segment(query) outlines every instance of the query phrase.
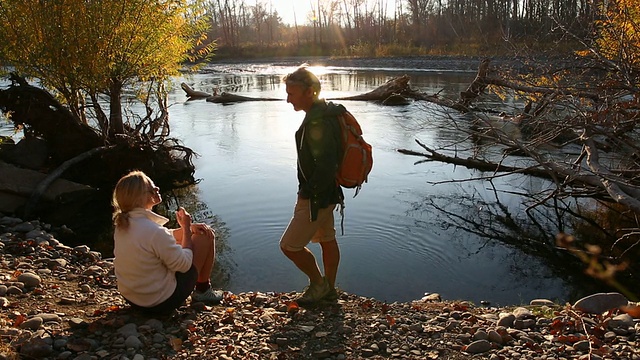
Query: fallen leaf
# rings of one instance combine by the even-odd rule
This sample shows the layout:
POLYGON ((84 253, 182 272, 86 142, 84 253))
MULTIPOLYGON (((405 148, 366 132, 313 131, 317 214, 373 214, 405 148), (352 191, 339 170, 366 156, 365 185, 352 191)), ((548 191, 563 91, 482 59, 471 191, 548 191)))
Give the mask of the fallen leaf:
POLYGON ((170 345, 174 351, 179 352, 182 348, 182 339, 178 338, 172 338, 168 341, 170 341, 170 345))
POLYGON ((26 320, 26 316, 23 314, 21 314, 17 316, 14 321, 13 324, 14 327, 19 327, 21 323, 22 323, 26 320))
POLYGON ((299 305, 294 301, 287 303, 287 312, 294 312, 299 310, 299 305))
POLYGON ((18 270, 17 270, 13 272, 12 277, 12 278, 17 279, 19 275, 20 276, 22 273, 22 271, 18 270))
POLYGON ((623 306, 619 308, 626 313, 634 318, 639 319, 640 317, 640 306, 632 305, 634 306, 623 306))
POLYGON ((388 323, 389 326, 393 326, 394 325, 396 321, 394 320, 396 319, 389 315, 386 315, 386 319, 388 323))

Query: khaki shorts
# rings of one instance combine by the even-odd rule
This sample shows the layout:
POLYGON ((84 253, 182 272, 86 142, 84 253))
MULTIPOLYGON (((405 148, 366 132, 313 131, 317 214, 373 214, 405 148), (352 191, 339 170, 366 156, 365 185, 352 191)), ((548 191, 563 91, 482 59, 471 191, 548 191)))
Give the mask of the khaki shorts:
POLYGON ((335 240, 335 234, 333 210, 336 208, 336 203, 325 208, 319 209, 317 220, 312 222, 310 219, 310 200, 298 197, 295 207, 293 216, 280 240, 280 247, 285 250, 292 251, 299 251, 304 249, 306 245, 310 242, 318 243, 331 241, 335 240))

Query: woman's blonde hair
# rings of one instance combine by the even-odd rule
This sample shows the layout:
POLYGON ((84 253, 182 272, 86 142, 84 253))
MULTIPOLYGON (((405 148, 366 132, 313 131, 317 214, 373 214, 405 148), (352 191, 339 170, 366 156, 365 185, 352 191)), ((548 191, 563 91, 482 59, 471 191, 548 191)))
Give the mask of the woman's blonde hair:
POLYGON ((136 208, 144 208, 149 198, 149 192, 153 190, 153 182, 144 172, 135 170, 129 173, 121 178, 118 182, 114 190, 112 198, 112 204, 114 209, 113 216, 114 226, 126 229, 129 225, 129 212, 136 208))

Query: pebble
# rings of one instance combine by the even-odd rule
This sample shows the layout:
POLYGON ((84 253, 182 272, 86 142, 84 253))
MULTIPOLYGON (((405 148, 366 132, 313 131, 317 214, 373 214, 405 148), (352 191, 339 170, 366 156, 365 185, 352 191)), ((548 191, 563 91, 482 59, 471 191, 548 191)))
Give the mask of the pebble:
POLYGON ((6 358, 90 360, 111 359, 148 360, 166 359, 322 359, 339 360, 363 358, 414 359, 482 358, 494 360, 511 359, 625 359, 640 360, 640 325, 637 320, 619 310, 620 304, 630 304, 620 294, 608 294, 582 299, 570 308, 544 299, 533 299, 526 305, 497 308, 488 303, 478 308, 466 301, 443 301, 439 294, 428 294, 416 301, 390 304, 342 292, 337 304, 311 309, 289 307, 298 293, 225 293, 222 303, 213 307, 188 301, 169 316, 149 317, 132 310, 117 292, 112 262, 84 245, 69 247, 58 241, 48 225, 0 215, 0 336, 6 349, 11 349, 16 354, 0 354, 6 358))

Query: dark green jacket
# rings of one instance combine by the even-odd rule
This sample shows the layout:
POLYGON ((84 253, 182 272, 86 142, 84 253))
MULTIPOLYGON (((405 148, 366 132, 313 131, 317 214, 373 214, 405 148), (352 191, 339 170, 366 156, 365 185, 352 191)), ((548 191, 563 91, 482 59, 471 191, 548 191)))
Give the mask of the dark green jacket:
POLYGON ((310 199, 310 217, 313 222, 317 219, 318 210, 333 204, 341 204, 344 198, 341 187, 336 183, 336 174, 340 161, 342 150, 340 137, 340 126, 337 120, 337 116, 347 110, 343 106, 321 100, 317 100, 307 113, 300 127, 295 134, 298 161, 297 170, 299 185, 299 194, 302 198, 310 199))

